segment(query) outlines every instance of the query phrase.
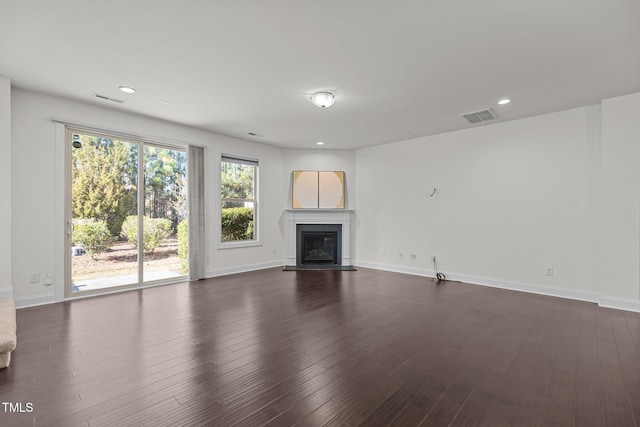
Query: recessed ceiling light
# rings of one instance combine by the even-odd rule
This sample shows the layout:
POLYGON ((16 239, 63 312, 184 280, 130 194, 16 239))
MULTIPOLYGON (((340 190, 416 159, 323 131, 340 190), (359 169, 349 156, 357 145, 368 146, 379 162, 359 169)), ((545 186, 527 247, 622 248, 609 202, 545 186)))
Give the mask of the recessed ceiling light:
POLYGON ((316 145, 324 145, 324 142, 320 141, 316 142, 316 145))
POLYGON ((511 101, 510 99, 506 98, 504 99, 502 99, 498 101, 498 104, 501 105, 505 105, 510 103, 511 101))
POLYGON ((122 92, 126 93, 131 94, 135 93, 137 91, 135 89, 127 86, 119 86, 119 88, 122 92))

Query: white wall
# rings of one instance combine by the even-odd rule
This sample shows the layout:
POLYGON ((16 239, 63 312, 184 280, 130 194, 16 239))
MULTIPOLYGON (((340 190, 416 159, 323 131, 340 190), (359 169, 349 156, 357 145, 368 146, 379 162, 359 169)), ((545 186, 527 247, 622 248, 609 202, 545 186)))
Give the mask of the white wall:
POLYGON ((3 184, 0 187, 0 220, 0 298, 12 298, 11 250, 11 174, 12 165, 11 162, 11 93, 10 80, 0 75, 0 150, 3 154, 0 161, 0 180, 3 184))
POLYGON ((358 264, 428 275, 433 274, 430 256, 437 256, 439 268, 451 278, 478 283, 554 294, 583 299, 593 299, 597 291, 595 260, 598 194, 593 187, 597 169, 598 138, 593 135, 599 124, 599 105, 485 126, 365 149, 357 151, 356 208, 359 225, 357 234, 358 264), (554 266, 554 276, 545 276, 545 266, 554 266), (439 191, 431 198, 434 187, 439 191), (416 254, 417 260, 411 260, 411 254, 416 254))
POLYGON ((55 223, 54 207, 60 203, 62 189, 54 187, 55 177, 61 173, 55 170, 55 125, 52 118, 150 138, 203 146, 206 150, 205 166, 207 177, 206 193, 208 197, 206 214, 209 227, 207 231, 207 254, 210 260, 206 267, 208 275, 212 275, 282 264, 283 241, 277 225, 286 201, 286 188, 282 185, 285 175, 281 149, 193 129, 188 127, 97 106, 21 90, 14 89, 11 96, 12 128, 11 157, 11 180, 13 219, 11 246, 13 256, 11 262, 15 297, 19 305, 52 302, 54 293, 63 278, 57 273, 55 287, 29 283, 29 272, 51 273, 56 271, 56 254, 65 249, 55 243, 55 233, 60 231, 62 225, 55 223), (215 185, 220 152, 233 153, 261 159, 262 219, 262 245, 256 247, 218 250, 215 240, 215 228, 219 223, 216 213, 215 185), (277 254, 272 253, 272 248, 278 248, 277 254))
POLYGON ((613 299, 612 304, 616 303, 615 299, 632 300, 640 300, 640 93, 605 100, 602 103, 601 189, 601 219, 599 255, 600 277, 602 292, 613 299))

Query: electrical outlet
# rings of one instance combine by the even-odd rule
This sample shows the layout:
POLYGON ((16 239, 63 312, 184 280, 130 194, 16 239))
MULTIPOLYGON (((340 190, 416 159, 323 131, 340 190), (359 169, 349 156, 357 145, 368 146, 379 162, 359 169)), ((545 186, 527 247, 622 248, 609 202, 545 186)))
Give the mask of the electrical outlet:
POLYGON ((399 252, 399 258, 403 258, 404 257, 404 253, 403 252, 399 252))
POLYGON ((38 272, 31 272, 29 275, 29 282, 32 284, 39 283, 40 281, 40 273, 38 272))
POLYGON ((380 253, 381 257, 386 257, 386 251, 384 250, 383 249, 380 253))
POLYGON ((275 254, 273 255, 277 254, 277 249, 275 246, 272 250, 272 254, 275 254))
POLYGON ((436 256, 431 256, 431 262, 436 262, 436 256))
POLYGON ((554 272, 554 270, 553 266, 546 266, 545 269, 545 275, 548 276, 553 276, 554 272))
POLYGON ((44 285, 53 285, 54 281, 54 275, 52 274, 45 274, 44 277, 44 285))
POLYGON ((417 260, 417 255, 415 254, 411 254, 411 260, 417 260))

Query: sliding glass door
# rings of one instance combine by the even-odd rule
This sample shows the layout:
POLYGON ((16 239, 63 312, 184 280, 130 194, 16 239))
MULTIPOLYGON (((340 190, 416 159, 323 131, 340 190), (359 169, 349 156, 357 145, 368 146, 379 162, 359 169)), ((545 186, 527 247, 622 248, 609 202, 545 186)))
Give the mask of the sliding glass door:
POLYGON ((162 147, 144 145, 144 162, 145 166, 144 183, 144 209, 143 224, 145 248, 143 252, 143 281, 146 282, 184 276, 187 272, 188 265, 186 257, 187 238, 187 177, 186 173, 187 161, 186 152, 162 147))
POLYGON ((67 172, 67 243, 68 251, 67 274, 67 296, 75 296, 81 293, 97 293, 116 288, 134 287, 144 283, 158 283, 174 281, 184 278, 187 273, 186 250, 188 246, 185 220, 187 216, 187 156, 184 150, 125 139, 110 135, 67 129, 68 162, 70 166, 67 172))

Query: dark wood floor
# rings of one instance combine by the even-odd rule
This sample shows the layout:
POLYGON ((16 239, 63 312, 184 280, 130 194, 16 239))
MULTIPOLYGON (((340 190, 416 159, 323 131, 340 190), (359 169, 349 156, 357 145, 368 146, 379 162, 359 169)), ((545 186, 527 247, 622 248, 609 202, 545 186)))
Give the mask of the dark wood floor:
POLYGON ((178 426, 182 425, 245 426, 354 426, 358 425, 437 426, 457 425, 516 426, 634 426, 640 423, 640 314, 600 308, 594 304, 451 282, 437 285, 426 278, 364 269, 354 272, 326 271, 283 272, 275 269, 180 284, 26 309, 18 310, 18 345, 9 368, 0 371, 0 401, 32 403, 33 413, 0 413, 0 425, 115 426, 178 426))

